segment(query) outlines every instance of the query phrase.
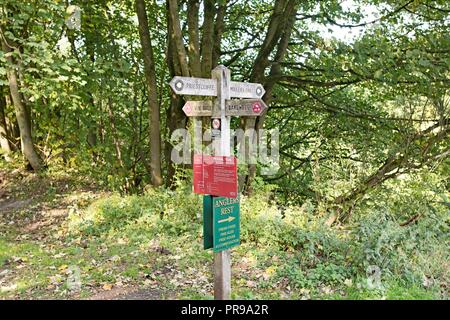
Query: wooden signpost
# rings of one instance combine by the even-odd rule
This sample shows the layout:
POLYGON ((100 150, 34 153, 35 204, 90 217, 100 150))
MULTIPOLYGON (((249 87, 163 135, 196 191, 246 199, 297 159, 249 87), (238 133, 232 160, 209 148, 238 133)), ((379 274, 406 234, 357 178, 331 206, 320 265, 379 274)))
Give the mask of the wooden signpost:
POLYGON ((258 116, 267 110, 267 106, 261 99, 265 93, 264 87, 260 84, 231 81, 230 70, 223 66, 218 66, 212 72, 212 79, 181 77, 176 76, 170 81, 170 86, 175 93, 181 95, 204 96, 215 97, 214 101, 187 101, 182 110, 190 117, 196 117, 211 116, 212 136, 220 140, 220 151, 209 164, 204 161, 205 155, 194 155, 194 192, 204 194, 204 249, 214 248, 214 298, 220 300, 229 300, 231 291, 231 267, 230 248, 240 244, 240 224, 239 197, 237 189, 237 170, 235 157, 231 157, 230 136, 231 138, 230 122, 231 116, 258 116), (227 163, 233 158, 232 172, 227 163), (226 197, 217 197, 222 195, 226 197))

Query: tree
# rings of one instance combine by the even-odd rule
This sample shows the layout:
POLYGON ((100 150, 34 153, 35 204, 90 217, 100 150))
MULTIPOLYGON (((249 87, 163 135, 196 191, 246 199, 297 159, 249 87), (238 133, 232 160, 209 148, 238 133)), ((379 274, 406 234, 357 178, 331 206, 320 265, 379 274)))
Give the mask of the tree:
MULTIPOLYGON (((276 185, 277 198, 297 204, 310 201, 322 212, 336 212, 335 221, 346 221, 351 216, 352 208, 368 199, 391 179, 429 170, 446 170, 445 162, 448 149, 449 87, 449 65, 448 8, 443 0, 428 1, 356 0, 350 4, 339 0, 313 1, 276 0, 250 1, 179 0, 153 1, 129 0, 118 2, 103 0, 89 2, 77 0, 66 3, 47 0, 22 2, 2 0, 2 37, 9 45, 0 54, 0 85, 7 88, 6 100, 0 99, 4 115, 0 114, 0 124, 3 149, 7 149, 7 138, 14 152, 19 122, 28 144, 27 154, 32 159, 39 155, 49 165, 63 164, 94 176, 112 188, 127 192, 141 191, 147 182, 158 186, 165 180, 166 185, 175 188, 174 177, 177 166, 171 162, 172 143, 170 139, 174 130, 193 127, 182 111, 184 100, 205 99, 201 97, 181 97, 171 92, 167 84, 173 76, 211 77, 211 70, 220 63, 230 68, 234 81, 261 82, 267 92, 263 98, 270 108, 267 113, 255 119, 232 119, 232 128, 280 130, 280 170, 275 175, 256 178, 264 167, 262 163, 239 166, 240 184, 250 196, 254 184, 262 181, 276 185), (76 4, 81 8, 80 28, 71 27, 66 22, 76 4), (18 111, 21 117, 13 116, 12 111, 18 111)), ((202 119, 204 128, 209 126, 210 119, 202 119)), ((254 135, 252 143, 256 145, 258 136, 254 135)))
POLYGON ((144 58, 144 63, 149 114, 150 135, 149 138, 150 143, 151 181, 154 186, 160 186, 163 182, 161 172, 161 145, 160 122, 160 108, 157 97, 157 83, 154 56, 151 41, 147 16, 145 4, 144 0, 136 0, 136 10, 139 22, 139 32, 142 49, 142 53, 144 58))
POLYGON ((0 147, 2 150, 3 155, 6 161, 10 161, 11 160, 9 155, 11 152, 11 148, 9 140, 10 138, 8 131, 6 120, 5 112, 6 106, 6 92, 4 92, 3 88, 0 87, 0 147))
POLYGON ((15 59, 14 55, 18 55, 17 48, 11 40, 8 40, 2 31, 2 49, 5 54, 8 63, 7 68, 7 76, 11 95, 15 109, 15 114, 19 125, 22 149, 22 152, 34 170, 39 172, 43 167, 43 161, 35 149, 31 132, 31 121, 29 111, 22 93, 20 92, 17 62, 15 59))

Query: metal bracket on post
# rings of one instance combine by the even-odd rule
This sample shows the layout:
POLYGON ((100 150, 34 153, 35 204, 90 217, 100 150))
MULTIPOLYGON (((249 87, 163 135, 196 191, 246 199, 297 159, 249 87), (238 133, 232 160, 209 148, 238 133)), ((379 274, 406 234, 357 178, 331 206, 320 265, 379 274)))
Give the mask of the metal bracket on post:
MULTIPOLYGON (((231 79, 230 70, 224 66, 221 65, 212 70, 212 78, 217 80, 217 97, 213 106, 213 110, 212 114, 217 114, 215 110, 220 110, 221 130, 219 156, 230 156, 231 153, 230 140, 231 135, 230 130, 230 117, 227 117, 225 113, 225 108, 226 100, 230 100, 230 85, 231 79)), ((231 291, 231 255, 229 250, 214 253, 214 296, 216 300, 229 300, 231 291)))

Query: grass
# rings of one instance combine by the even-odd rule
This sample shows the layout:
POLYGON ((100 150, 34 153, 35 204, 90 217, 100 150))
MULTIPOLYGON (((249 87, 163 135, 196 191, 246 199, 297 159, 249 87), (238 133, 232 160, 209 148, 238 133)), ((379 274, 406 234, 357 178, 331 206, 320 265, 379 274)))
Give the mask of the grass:
MULTIPOLYGON (((0 299, 81 299, 94 297, 124 288, 155 290, 158 298, 195 299, 213 299, 213 252, 202 249, 201 197, 182 189, 177 192, 162 190, 150 190, 146 195, 125 197, 113 194, 85 195, 76 188, 61 193, 61 185, 56 184, 55 188, 37 197, 38 206, 31 210, 11 213, 16 219, 14 225, 0 219, 0 274, 0 299), (44 218, 47 208, 62 207, 66 212, 63 218, 30 233, 23 230, 32 220, 44 218), (77 276, 82 286, 74 289, 70 282, 77 276)), ((448 255, 442 247, 448 234, 427 235, 427 240, 416 239, 418 246, 410 246, 407 237, 394 247, 378 248, 379 242, 360 236, 359 229, 376 234, 381 225, 364 220, 354 230, 324 228, 321 219, 303 208, 287 208, 288 218, 282 219, 278 209, 267 200, 267 195, 263 193, 252 198, 242 198, 242 244, 233 249, 232 298, 237 299, 448 299, 446 272, 442 265, 448 262, 448 255), (381 289, 368 289, 366 270, 372 256, 387 251, 394 267, 383 269, 381 289), (399 247, 419 257, 434 257, 427 270, 422 270, 413 258, 403 261, 394 254, 399 247), (430 270, 434 270, 435 284, 425 286, 416 279, 430 270), (417 268, 410 272, 418 277, 408 278, 403 270, 411 263, 417 268), (432 252, 442 252, 438 256, 432 252)), ((400 234, 394 230, 382 233, 383 237, 400 234)), ((393 242, 387 239, 382 245, 393 242)))

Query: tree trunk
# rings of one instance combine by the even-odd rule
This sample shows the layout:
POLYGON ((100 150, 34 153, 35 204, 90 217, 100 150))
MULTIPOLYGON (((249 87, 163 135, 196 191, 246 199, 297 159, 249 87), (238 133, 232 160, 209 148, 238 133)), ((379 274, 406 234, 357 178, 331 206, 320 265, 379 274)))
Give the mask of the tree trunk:
MULTIPOLYGON (((20 131, 22 147, 22 151, 25 157, 28 161, 33 169, 33 170, 38 171, 43 168, 43 161, 35 149, 31 133, 30 121, 30 117, 22 95, 19 90, 18 76, 15 67, 17 65, 14 61, 13 57, 10 55, 6 58, 9 64, 7 72, 7 76, 9 83, 10 91, 13 103, 15 108, 15 112, 20 131)), ((2 50, 6 53, 12 52, 12 50, 3 39, 2 44, 2 50)))
POLYGON ((140 143, 142 134, 141 126, 142 122, 142 112, 141 108, 138 103, 138 91, 135 85, 134 87, 133 108, 133 112, 130 116, 130 121, 132 125, 133 129, 133 143, 138 157, 142 162, 147 172, 151 178, 152 169, 148 160, 147 162, 147 158, 142 148, 140 143), (138 117, 138 122, 135 117, 138 117))
POLYGON ((11 147, 8 139, 9 135, 8 134, 5 115, 6 99, 3 92, 0 91, 0 146, 2 150, 3 155, 6 161, 11 161, 9 155, 11 151, 11 147))
POLYGON ((265 69, 269 66, 270 62, 269 59, 270 55, 274 49, 283 33, 283 22, 286 18, 287 13, 290 17, 290 13, 286 12, 285 11, 287 0, 277 0, 274 5, 273 13, 272 13, 266 35, 260 50, 259 51, 252 68, 251 79, 252 82, 263 82, 265 69))
MULTIPOLYGON (((7 131, 10 135, 10 146, 12 147, 12 151, 19 151, 20 149, 20 132, 18 123, 14 113, 11 118, 9 118, 5 117, 7 129, 7 131)), ((10 94, 7 94, 5 98, 6 100, 6 109, 4 110, 12 110, 14 109, 12 101, 10 94)))
MULTIPOLYGON (((171 77, 177 75, 190 76, 188 62, 187 64, 186 51, 183 42, 178 11, 178 1, 174 0, 166 0, 167 16, 167 27, 168 33, 166 57, 171 77)), ((181 97, 171 93, 169 107, 166 113, 166 121, 168 128, 165 147, 165 156, 167 163, 167 169, 166 186, 172 188, 175 171, 175 167, 171 159, 172 146, 170 140, 172 134, 176 129, 185 128, 186 124, 186 117, 181 109, 183 105, 183 100, 181 97)))
MULTIPOLYGON (((172 146, 170 141, 172 133, 179 128, 185 128, 187 120, 182 110, 183 102, 182 98, 172 92, 170 98, 170 104, 166 113, 166 121, 168 128, 165 149, 165 156, 167 163, 167 174, 165 183, 167 187, 172 188, 174 187, 175 166, 171 158, 172 146)), ((172 76, 182 73, 178 57, 178 55, 173 54, 175 37, 170 36, 172 20, 168 14, 168 27, 169 33, 167 57, 167 61, 171 77, 172 76)))
MULTIPOLYGON (((275 83, 272 81, 265 81, 265 70, 270 64, 269 58, 273 50, 277 48, 275 56, 271 66, 270 75, 278 74, 280 71, 280 62, 282 62, 286 53, 289 42, 294 25, 298 6, 295 0, 277 0, 270 20, 269 25, 264 41, 255 61, 252 71, 251 78, 252 82, 264 83, 266 93, 263 99, 268 106, 272 99, 272 91, 275 83)), ((258 140, 258 132, 263 126, 265 115, 255 118, 249 118, 244 121, 245 129, 253 129, 257 132, 253 136, 252 144, 257 146, 258 140)), ((257 169, 255 164, 248 164, 248 173, 245 179, 244 193, 249 196, 253 191, 252 186, 256 173, 257 169)))
MULTIPOLYGON (((180 22, 179 9, 179 4, 177 0, 166 0, 167 9, 168 47, 166 54, 167 62, 171 76, 193 76, 210 78, 212 68, 216 66, 220 58, 220 44, 222 37, 224 27, 223 20, 226 12, 227 0, 218 1, 206 0, 203 3, 203 25, 199 28, 199 0, 187 0, 187 16, 188 36, 189 42, 187 46, 187 53, 183 38, 180 22), (201 38, 199 30, 203 31, 202 32, 201 38)), ((166 114, 168 130, 168 138, 166 143, 165 154, 168 163, 167 186, 171 187, 175 170, 174 166, 170 159, 172 148, 169 140, 172 133, 177 129, 186 127, 187 119, 181 108, 183 105, 183 98, 172 93, 170 104, 166 114)))
POLYGON ((115 147, 117 160, 122 170, 126 169, 125 168, 122 156, 121 148, 120 147, 120 143, 117 131, 116 126, 115 118, 113 112, 112 100, 109 96, 108 98, 108 102, 107 106, 108 116, 110 122, 113 141, 115 147))
POLYGON ((337 220, 344 222, 350 217, 352 209, 358 201, 364 197, 367 193, 383 184, 386 180, 395 178, 403 173, 407 173, 412 170, 421 168, 431 161, 438 159, 447 157, 450 152, 449 147, 445 148, 445 143, 450 135, 449 120, 444 118, 442 121, 412 136, 408 136, 393 154, 371 175, 349 192, 337 197, 329 206, 336 211, 330 217, 327 222, 328 226, 332 224, 337 220), (434 133, 435 129, 439 129, 438 133, 434 133), (422 146, 416 149, 416 145, 422 146), (439 143, 444 142, 444 146, 439 143), (437 150, 432 151, 433 148, 437 150))
POLYGON ((167 0, 168 14, 168 24, 169 38, 172 43, 172 50, 175 50, 175 54, 173 57, 178 61, 177 66, 181 69, 176 71, 177 75, 188 77, 190 76, 189 68, 187 60, 187 56, 185 46, 184 46, 178 11, 178 0, 167 0))
MULTIPOLYGON (((98 121, 96 114, 100 108, 96 105, 96 101, 100 106, 101 100, 99 99, 95 100, 93 91, 87 91, 86 94, 90 112, 90 116, 86 123, 87 128, 86 141, 89 147, 94 164, 99 160, 99 155, 97 150, 98 140, 98 121)), ((99 31, 95 28, 95 24, 94 20, 95 14, 91 6, 86 6, 84 15, 85 19, 81 26, 81 31, 84 37, 86 54, 87 58, 94 64, 96 60, 95 53, 98 47, 98 40, 100 36, 99 31)), ((71 43, 71 47, 80 62, 80 58, 78 55, 76 50, 75 37, 72 32, 68 32, 71 43)), ((87 74, 87 80, 89 84, 85 88, 92 88, 95 81, 91 75, 88 66, 85 70, 87 74)))
POLYGON ((151 178, 153 186, 158 186, 162 185, 161 164, 161 146, 160 123, 160 107, 158 102, 157 89, 157 84, 155 64, 148 22, 144 0, 136 0, 136 8, 139 24, 139 32, 142 49, 144 60, 144 65, 147 91, 148 95, 149 121, 150 129, 150 160, 152 172, 151 173, 151 178))
POLYGON ((199 26, 199 7, 200 5, 199 0, 188 0, 188 10, 187 19, 188 25, 189 43, 188 50, 189 62, 189 66, 191 73, 192 77, 201 77, 202 73, 201 69, 200 54, 199 26))
POLYGON ((214 21, 215 9, 213 0, 204 0, 204 12, 203 33, 201 50, 202 60, 202 72, 203 76, 209 78, 211 73, 212 67, 212 58, 214 42, 214 21))
POLYGON ((216 21, 214 28, 214 40, 212 56, 212 69, 214 69, 218 64, 221 54, 221 41, 224 29, 224 19, 225 17, 228 0, 224 0, 219 3, 219 6, 217 10, 216 21))

